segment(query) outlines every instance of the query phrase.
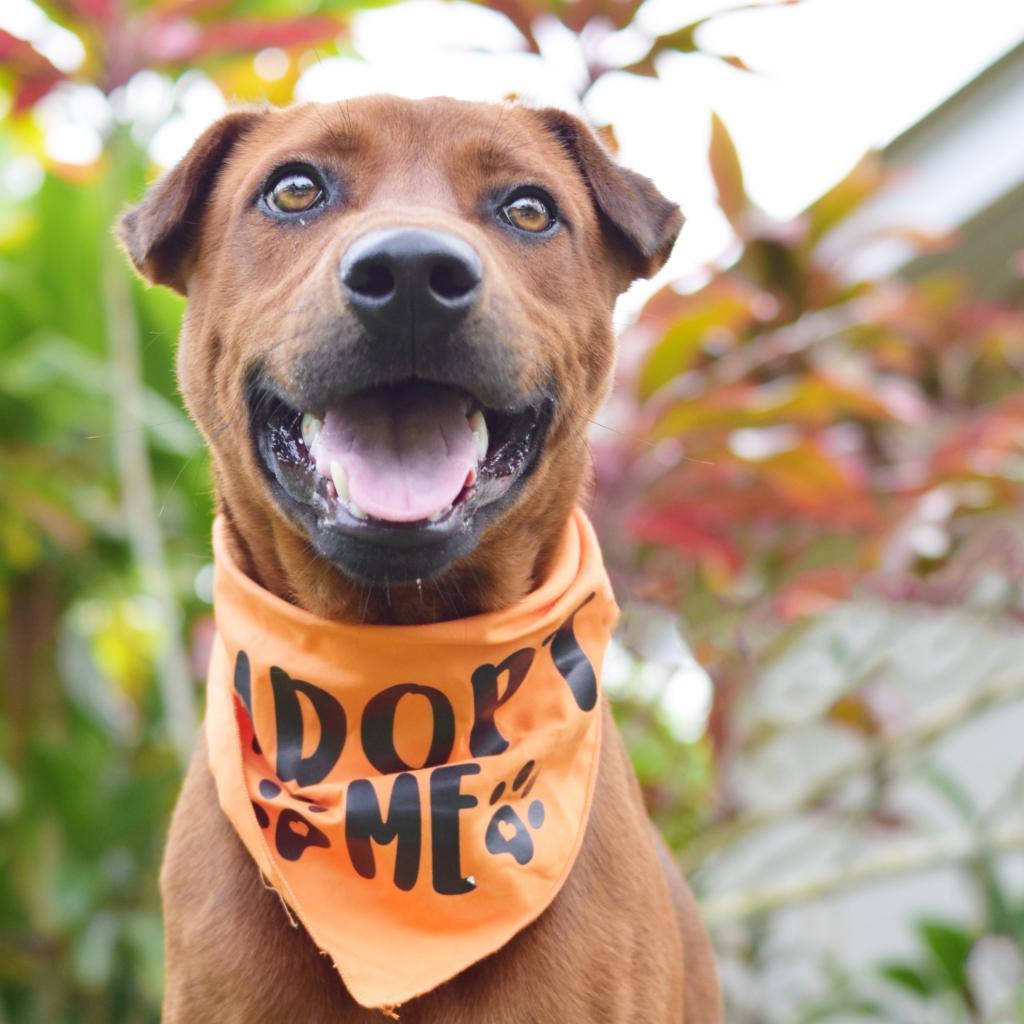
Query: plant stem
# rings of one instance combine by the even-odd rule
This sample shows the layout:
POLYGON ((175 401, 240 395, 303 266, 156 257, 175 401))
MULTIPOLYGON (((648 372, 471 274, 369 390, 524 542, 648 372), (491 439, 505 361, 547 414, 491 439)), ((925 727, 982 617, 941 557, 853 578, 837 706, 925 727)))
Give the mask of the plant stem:
POLYGON ((951 730, 995 706, 1024 697, 1024 678, 1016 676, 999 676, 982 688, 954 696, 933 705, 904 731, 879 738, 865 746, 860 754, 817 779, 806 789, 768 807, 750 810, 710 826, 692 840, 681 854, 681 860, 687 873, 695 870, 717 851, 730 846, 754 832, 812 808, 859 772, 869 771, 879 764, 898 757, 916 753, 951 730))
POLYGON ((942 836, 924 836, 905 841, 866 857, 852 866, 834 867, 808 873, 798 880, 714 896, 702 901, 702 915, 710 923, 746 918, 825 897, 839 890, 896 875, 926 871, 941 867, 968 863, 982 856, 1018 852, 1024 849, 1024 826, 1018 826, 980 835, 972 830, 962 830, 942 836))
MULTIPOLYGON (((193 745, 196 715, 190 669, 182 638, 183 622, 168 567, 145 431, 142 427, 143 384, 139 325, 124 258, 109 235, 102 240, 103 295, 109 351, 114 453, 120 485, 122 510, 132 556, 144 590, 156 600, 167 635, 158 655, 158 676, 166 729, 182 764, 187 764, 193 745)), ((121 131, 111 140, 108 208, 112 221, 123 201, 130 141, 121 131)))

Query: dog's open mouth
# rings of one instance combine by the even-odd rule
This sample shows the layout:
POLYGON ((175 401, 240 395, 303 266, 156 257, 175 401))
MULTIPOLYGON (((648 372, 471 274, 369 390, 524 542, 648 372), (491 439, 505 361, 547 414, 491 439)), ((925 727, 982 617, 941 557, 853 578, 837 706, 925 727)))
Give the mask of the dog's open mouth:
POLYGON ((253 387, 249 402, 255 440, 264 465, 286 496, 314 516, 318 529, 333 528, 383 544, 406 545, 440 540, 467 525, 479 510, 499 502, 530 469, 540 447, 548 417, 548 403, 542 401, 510 413, 485 408, 467 392, 442 383, 411 381, 349 396, 324 409, 297 410, 267 388, 253 387))

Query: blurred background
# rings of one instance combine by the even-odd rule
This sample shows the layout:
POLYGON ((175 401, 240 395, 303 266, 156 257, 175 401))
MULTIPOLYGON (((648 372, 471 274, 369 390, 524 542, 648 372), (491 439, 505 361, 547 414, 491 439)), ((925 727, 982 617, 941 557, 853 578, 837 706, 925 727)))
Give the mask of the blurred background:
POLYGON ((136 1024, 157 1021, 163 971, 157 873, 163 837, 198 714, 211 631, 210 482, 201 443, 175 397, 172 358, 182 301, 134 281, 109 234, 113 217, 233 101, 335 100, 375 91, 559 104, 587 115, 622 161, 650 176, 689 216, 670 266, 621 300, 619 384, 594 427, 595 517, 625 614, 605 674, 651 810, 691 877, 719 951, 730 1024, 886 1021, 997 1024, 1024 1021, 1024 393, 1024 4, 992 0, 798 0, 736 4, 717 0, 411 0, 1 0, 0 22, 0 1024, 136 1024))

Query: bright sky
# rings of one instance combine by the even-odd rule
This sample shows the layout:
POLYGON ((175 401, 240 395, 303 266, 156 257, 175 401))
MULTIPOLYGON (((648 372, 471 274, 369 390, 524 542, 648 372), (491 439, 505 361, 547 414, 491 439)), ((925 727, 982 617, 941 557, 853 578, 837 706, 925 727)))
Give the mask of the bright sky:
MULTIPOLYGON (((613 123, 621 145, 620 160, 649 175, 683 207, 689 219, 669 269, 672 276, 687 278, 728 250, 732 235, 715 206, 705 158, 710 110, 718 111, 734 135, 752 197, 772 215, 794 215, 843 174, 866 149, 889 141, 1024 37, 1024 3, 1019 0, 806 0, 784 8, 723 15, 703 30, 698 40, 706 50, 739 56, 759 73, 750 75, 703 56, 664 55, 659 64, 660 82, 612 72, 589 94, 585 112, 595 123, 613 123)), ((330 100, 382 90, 418 97, 443 93, 469 98, 499 99, 508 94, 572 107, 583 63, 575 40, 555 22, 543 26, 541 59, 520 51, 519 35, 500 15, 466 3, 414 0, 357 16, 353 43, 364 60, 329 58, 310 68, 299 82, 300 97, 330 100)), ((196 76, 176 92, 173 116, 169 86, 152 74, 135 83, 128 106, 158 163, 172 163, 224 105, 209 83, 196 76)), ((60 95, 42 112, 50 146, 66 159, 95 153, 109 116, 96 94, 60 95)), ((0 26, 32 40, 62 66, 75 65, 75 41, 49 24, 30 0, 1 0, 0 26)), ((700 15, 729 8, 725 0, 648 0, 638 17, 643 32, 667 31, 700 15)), ((625 61, 643 52, 643 37, 634 30, 587 43, 625 61)), ((260 67, 272 74, 275 54, 262 54, 260 67)))
MULTIPOLYGON (((596 123, 613 123, 621 145, 620 160, 652 177, 686 211, 688 222, 664 277, 685 278, 729 250, 732 232, 717 209, 706 162, 710 111, 717 110, 735 137, 752 198, 771 214, 793 216, 840 178, 867 149, 885 144, 1024 38, 1024 3, 1019 0, 806 0, 794 6, 724 15, 703 29, 699 44, 712 52, 738 55, 759 74, 751 75, 704 56, 666 55, 659 64, 660 81, 610 73, 588 96, 585 113, 596 123)), ((341 59, 324 62, 305 74, 299 89, 306 98, 331 99, 383 90, 418 96, 446 93, 467 98, 499 98, 509 93, 572 106, 583 63, 574 40, 555 23, 542 33, 543 59, 506 52, 516 45, 516 33, 499 15, 467 5, 415 0, 395 8, 365 13, 355 23, 354 41, 366 63, 341 59)), ((668 31, 696 17, 736 6, 721 0, 648 0, 638 20, 646 32, 668 31)), ((641 41, 619 32, 603 44, 626 59, 641 41)))

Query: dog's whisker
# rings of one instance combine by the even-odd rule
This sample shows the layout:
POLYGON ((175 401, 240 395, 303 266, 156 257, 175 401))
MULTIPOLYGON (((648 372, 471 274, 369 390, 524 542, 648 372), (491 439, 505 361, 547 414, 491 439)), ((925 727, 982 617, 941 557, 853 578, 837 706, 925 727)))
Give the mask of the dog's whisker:
POLYGON ((157 514, 157 519, 162 519, 168 502, 176 487, 179 481, 187 469, 195 462, 197 455, 193 455, 188 457, 178 471, 165 493, 157 514))
POLYGON ((176 425, 182 423, 182 417, 175 418, 151 423, 138 421, 136 426, 120 428, 110 432, 83 434, 83 439, 88 441, 105 440, 129 433, 134 433, 164 426, 176 425))
MULTIPOLYGON (((659 446, 657 442, 653 442, 631 433, 614 428, 595 419, 591 419, 587 422, 624 438, 632 442, 648 448, 655 451, 659 446)), ((683 455, 682 460, 704 465, 715 465, 715 461, 699 459, 694 457, 683 455)))
POLYGON ((365 625, 366 622, 373 594, 375 588, 371 585, 364 585, 364 592, 365 600, 362 605, 360 617, 360 622, 365 625))

